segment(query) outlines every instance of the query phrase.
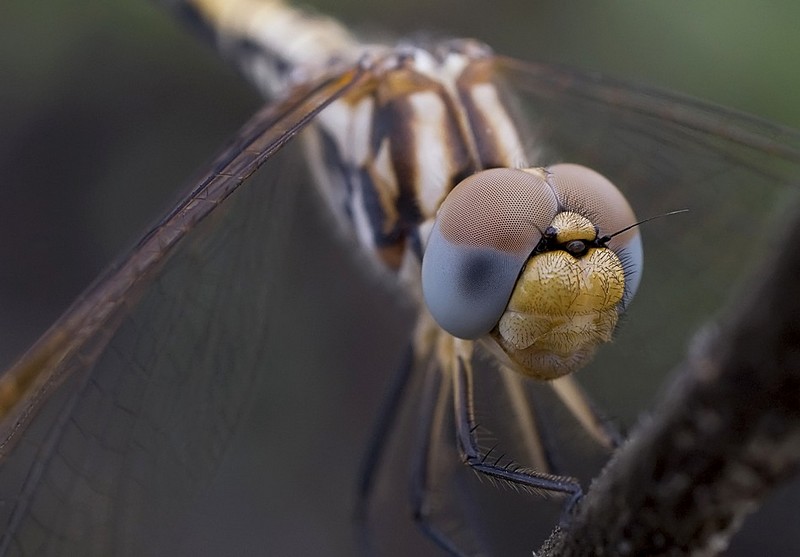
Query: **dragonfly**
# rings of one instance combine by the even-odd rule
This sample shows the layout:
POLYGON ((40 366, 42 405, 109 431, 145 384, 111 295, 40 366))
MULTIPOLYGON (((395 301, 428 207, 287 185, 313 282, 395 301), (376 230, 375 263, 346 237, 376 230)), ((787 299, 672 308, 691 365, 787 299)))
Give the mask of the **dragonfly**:
MULTIPOLYGON (((721 113, 711 111, 709 116, 710 122, 705 123, 694 118, 704 114, 708 114, 703 106, 698 106, 689 114, 688 123, 698 122, 699 130, 679 120, 675 125, 680 131, 681 135, 671 135, 672 129, 668 123, 663 124, 664 128, 659 128, 646 119, 642 120, 642 116, 639 112, 636 119, 631 118, 625 123, 618 124, 619 128, 615 130, 616 135, 624 144, 626 139, 630 140, 629 150, 626 155, 620 154, 616 157, 623 159, 627 159, 630 153, 636 153, 641 157, 648 153, 646 145, 637 144, 631 138, 648 137, 646 133, 657 133, 652 130, 662 129, 662 135, 652 138, 650 145, 657 145, 661 148, 655 152, 658 156, 659 151, 664 160, 647 160, 637 163, 642 166, 637 169, 635 161, 631 166, 627 160, 622 161, 611 159, 603 159, 597 164, 604 165, 604 172, 608 174, 617 174, 614 171, 615 165, 624 166, 626 172, 633 176, 629 181, 635 183, 647 182, 640 177, 656 177, 663 181, 672 178, 675 183, 685 184, 688 180, 683 176, 682 172, 696 171, 694 175, 700 175, 710 181, 710 186, 718 186, 722 176, 733 176, 740 180, 746 175, 751 179, 750 184, 760 184, 766 180, 760 173, 761 166, 774 159, 782 161, 785 167, 773 168, 770 176, 774 181, 771 193, 778 191, 781 185, 789 182, 795 167, 791 161, 792 158, 774 147, 783 147, 784 151, 791 148, 792 135, 781 135, 768 125, 761 127, 759 123, 745 119, 741 120, 735 115, 728 114, 724 117, 735 122, 729 130, 713 126, 719 124, 722 119, 721 113), (753 134, 736 143, 736 132, 740 128, 753 134), (684 169, 671 168, 671 163, 678 159, 688 164, 684 169), (715 131, 714 135, 706 131, 710 139, 704 140, 704 124, 715 131), (670 158, 680 156, 681 148, 690 153, 679 159, 670 158), (699 158, 698 149, 708 156, 699 158), (676 145, 670 142, 678 142, 680 139, 680 145, 676 145), (730 135, 725 135, 726 130, 730 135), (748 170, 752 174, 746 174, 748 170), (755 129, 750 129, 751 125, 755 129)), ((557 153, 563 152, 572 154, 569 160, 577 160, 573 157, 581 157, 580 162, 591 162, 600 157, 584 153, 576 153, 568 146, 558 146, 557 142, 561 133, 565 137, 575 136, 577 130, 582 130, 581 122, 586 121, 580 119, 580 114, 571 114, 568 118, 562 114, 561 116, 566 122, 573 121, 573 129, 563 129, 556 131, 547 130, 543 132, 546 137, 549 132, 555 141, 551 143, 555 158, 561 158, 557 153)), ((196 234, 203 239, 197 241, 202 244, 207 244, 211 246, 210 250, 201 249, 198 245, 185 255, 184 268, 192 269, 193 262, 206 258, 209 251, 216 253, 227 253, 224 243, 220 246, 214 242, 225 242, 209 231, 206 236, 197 231, 196 234)), ((601 108, 591 112, 593 118, 609 117, 616 114, 615 109, 624 113, 623 108, 617 109, 603 108, 610 99, 601 95, 605 90, 606 95, 615 91, 613 84, 604 90, 601 85, 607 85, 603 83, 598 85, 588 81, 589 89, 596 87, 595 91, 600 96, 594 100, 594 105, 601 108)), ((149 312, 154 311, 154 306, 158 307, 163 299, 169 299, 172 295, 167 277, 158 281, 159 294, 154 295, 149 309, 142 309, 146 306, 136 306, 141 308, 133 311, 140 316, 151 316, 149 312)), ((519 72, 520 86, 523 90, 532 95, 535 89, 533 85, 523 79, 531 76, 533 66, 524 66, 528 69, 519 72)), ((681 238, 677 238, 677 245, 673 245, 661 261, 686 261, 675 254, 681 251, 681 238)), ((231 220, 224 220, 225 216, 217 218, 213 225, 208 225, 211 231, 218 230, 237 230, 231 224, 231 220)), ((593 103, 591 96, 587 99, 576 94, 577 99, 573 99, 573 106, 581 107, 588 112, 593 103)), ((217 261, 217 270, 226 268, 233 269, 240 269, 242 262, 227 261, 223 258, 217 261)), ((736 214, 722 215, 717 211, 713 211, 706 209, 707 213, 722 219, 722 223, 736 222, 736 214)), ((694 211, 703 214, 703 200, 686 198, 686 204, 692 207, 694 211)), ((282 154, 276 154, 267 162, 271 165, 276 165, 275 168, 284 168, 285 163, 281 161, 282 154)), ((665 114, 657 111, 650 117, 654 120, 659 119, 669 121, 670 113, 665 114)), ((652 197, 654 192, 659 192, 657 179, 652 180, 653 188, 647 193, 642 196, 652 197)), ((118 357, 124 359, 127 353, 117 350, 112 354, 107 354, 106 358, 118 357)), ((649 207, 654 205, 664 207, 668 205, 664 202, 660 202, 650 199, 647 205, 641 205, 649 207)), ((569 75, 571 79, 577 79, 579 74, 563 74, 556 72, 557 77, 565 78, 569 75)), ((726 268, 712 265, 719 270, 720 276, 724 276, 731 267, 726 268)), ((275 230, 270 230, 271 236, 276 237, 276 243, 281 233, 279 228, 275 230)), ((129 323, 129 327, 137 328, 126 318, 118 330, 124 331, 125 323, 129 323)), ((213 308, 219 302, 213 302, 214 298, 205 298, 201 297, 197 299, 209 301, 213 308)), ((763 190, 755 194, 756 201, 766 197, 763 190)), ((550 117, 557 121, 559 117, 558 110, 550 112, 550 117)), ((86 405, 78 403, 77 410, 90 411, 86 405)), ((184 278, 181 272, 174 270, 176 280, 184 278)), ((624 88, 622 93, 626 93, 636 99, 636 95, 624 88)), ((646 114, 648 104, 637 108, 646 114)), ((169 388, 168 392, 174 393, 175 386, 164 385, 169 388)), ((552 99, 547 99, 546 94, 543 102, 558 103, 552 99)), ((201 289, 200 294, 211 296, 214 292, 205 292, 201 289)), ((670 197, 670 202, 684 200, 676 197, 670 197)), ((562 86, 567 91, 573 91, 568 84, 562 86)), ((720 277, 708 278, 709 284, 720 277)), ((258 328, 259 322, 255 322, 250 328, 258 328)), ((284 210, 292 210, 293 205, 287 205, 284 210)), ((646 338, 648 331, 644 330, 641 338, 646 338)), ((207 441, 207 447, 209 451, 213 443, 207 441)), ((170 469, 169 463, 164 463, 164 469, 170 469)), ((95 543, 100 544, 106 541, 95 539, 95 543)), ((540 91, 546 92, 547 88, 542 85, 540 91)), ((169 264, 170 269, 178 269, 173 264, 169 264)), ((142 463, 143 469, 148 470, 146 463, 142 463)), ((224 389, 220 389, 221 396, 225 396, 224 389)), ((714 290, 706 285, 705 290, 709 291, 714 290)), ((249 206, 256 206, 257 204, 242 203, 249 206)), ((153 330, 158 331, 158 327, 154 323, 153 330)), ((734 212, 736 207, 731 207, 727 209, 734 212)), ((747 198, 751 206, 753 199, 747 198)), ((198 361, 202 361, 202 356, 198 356, 198 361)), ((150 449, 151 454, 158 449, 150 449)), ((656 298, 660 297, 652 293, 651 295, 656 298)), ((688 191, 684 191, 683 195, 688 195, 688 191)), ((656 251, 655 255, 660 255, 660 251, 656 251)), ((51 483, 50 488, 57 487, 51 483)), ((562 89, 551 89, 551 91, 557 90, 562 91, 562 89)), ((263 291, 268 292, 266 285, 263 291)), ((676 100, 669 97, 670 102, 676 100)), ((192 318, 188 314, 183 317, 192 318)), ((624 364, 617 363, 621 368, 624 364)), ((631 110, 637 107, 627 107, 631 110)), ((745 205, 744 200, 739 205, 745 205)), ((147 367, 143 362, 141 367, 147 367)), ((168 446, 170 440, 165 440, 168 446)), ((43 522, 40 517, 37 522, 43 522)), ((734 262, 728 261, 729 266, 734 262)), ((151 337, 151 341, 158 340, 151 337)), ((144 342, 140 338, 137 342, 144 342)), ((264 251, 271 252, 270 248, 264 251)), ((130 389, 123 392, 132 392, 130 389)), ((201 462, 206 460, 200 457, 201 462)), ((688 103, 684 101, 683 107, 688 103)), ((643 101, 643 96, 638 98, 643 101)), ((788 150, 789 155, 791 155, 791 150, 788 150)), ((177 288, 173 284, 172 289, 177 288)), ((255 301, 253 305, 259 305, 255 301)), ((229 311, 235 311, 232 307, 229 311)), ((148 493, 144 493, 145 499, 148 493)), ((218 316, 221 320, 223 315, 218 316)), ((634 200, 633 204, 638 205, 634 200)), ((230 209, 230 213, 235 212, 230 209)), ((714 242, 710 238, 709 242, 714 242)), ((183 284, 181 280, 178 284, 183 284)), ((210 428, 205 428, 206 432, 210 428)), ((31 466, 31 470, 36 468, 31 466)), ((672 115, 673 119, 677 117, 672 115)), ((547 157, 552 155, 544 155, 547 157)), ((141 301, 137 303, 145 303, 141 301)))

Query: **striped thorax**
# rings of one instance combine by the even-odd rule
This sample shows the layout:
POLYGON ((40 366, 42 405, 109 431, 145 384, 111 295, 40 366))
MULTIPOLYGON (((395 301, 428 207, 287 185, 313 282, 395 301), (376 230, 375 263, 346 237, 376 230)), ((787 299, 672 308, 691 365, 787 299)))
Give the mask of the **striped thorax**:
MULTIPOLYGON (((511 368, 538 379, 554 379, 586 365, 600 344, 610 341, 618 320, 638 286, 642 257, 638 230, 630 230, 616 237, 608 237, 635 222, 634 213, 620 192, 601 175, 575 164, 525 170, 523 134, 515 124, 495 71, 495 61, 487 47, 471 41, 458 41, 430 49, 403 46, 372 62, 373 84, 340 100, 320 116, 317 138, 312 142, 320 181, 325 184, 335 210, 351 222, 361 243, 415 286, 422 279, 425 302, 439 326, 456 337, 486 341, 511 368), (331 167, 321 161, 340 161, 331 167)), ((426 313, 418 326, 428 328, 426 313)))
POLYGON ((398 273, 416 292, 423 292, 428 312, 422 311, 417 337, 432 337, 432 317, 445 332, 462 339, 484 339, 513 369, 540 379, 552 379, 576 370, 588 361, 599 344, 610 340, 618 318, 637 289, 642 262, 641 243, 636 229, 612 236, 636 220, 621 192, 600 175, 576 164, 527 169, 525 132, 518 127, 497 71, 497 62, 488 47, 474 41, 450 41, 428 47, 406 44, 392 48, 381 45, 362 45, 331 20, 312 17, 274 1, 238 0, 228 3, 217 0, 195 0, 193 7, 217 34, 217 43, 267 95, 290 95, 294 83, 320 77, 356 61, 365 67, 369 79, 328 106, 305 134, 312 169, 339 221, 351 230, 380 264, 398 273))
POLYGON ((398 270, 407 257, 420 259, 431 226, 442 201, 458 182, 480 170, 493 167, 517 166, 522 162, 523 150, 519 135, 500 97, 494 81, 492 59, 488 48, 474 42, 458 41, 430 50, 412 46, 402 46, 369 61, 373 78, 370 85, 343 98, 327 109, 318 121, 318 139, 315 160, 320 162, 319 178, 325 183, 336 212, 350 220, 361 243, 375 252, 388 267, 398 270))

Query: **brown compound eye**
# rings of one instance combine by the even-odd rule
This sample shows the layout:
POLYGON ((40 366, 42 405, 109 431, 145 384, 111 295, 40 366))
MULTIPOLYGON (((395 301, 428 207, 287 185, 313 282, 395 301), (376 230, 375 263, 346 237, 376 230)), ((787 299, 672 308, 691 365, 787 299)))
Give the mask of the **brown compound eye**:
MULTIPOLYGON (((634 222, 633 212, 622 194, 604 176, 579 165, 562 164, 544 169, 492 169, 476 173, 459 183, 442 203, 427 243, 422 266, 422 285, 425 302, 433 317, 442 328, 458 338, 476 339, 490 332, 502 316, 525 264, 553 223, 557 214, 567 211, 578 213, 592 219, 592 233, 612 233, 634 222)), ((613 238, 608 247, 614 251, 624 251, 631 273, 626 273, 624 308, 638 286, 642 259, 641 245, 637 229, 613 238)), ((586 253, 589 247, 581 238, 566 241, 562 248, 576 257, 586 253)))
POLYGON ((542 238, 542 232, 548 227, 558 210, 556 195, 543 176, 514 169, 490 169, 475 174, 465 179, 455 187, 441 205, 426 247, 422 267, 422 284, 425 301, 433 316, 442 328, 458 338, 476 339, 490 332, 504 311, 525 261, 542 238))
MULTIPOLYGON (((564 163, 551 166, 546 169, 549 175, 548 183, 552 185, 562 210, 577 213, 589 219, 595 230, 593 234, 596 238, 611 235, 637 222, 636 217, 626 198, 616 186, 600 173, 581 165, 564 163)), ((638 288, 643 270, 643 252, 639 228, 633 228, 615 236, 605 245, 625 262, 625 291, 622 307, 626 307, 638 288)))

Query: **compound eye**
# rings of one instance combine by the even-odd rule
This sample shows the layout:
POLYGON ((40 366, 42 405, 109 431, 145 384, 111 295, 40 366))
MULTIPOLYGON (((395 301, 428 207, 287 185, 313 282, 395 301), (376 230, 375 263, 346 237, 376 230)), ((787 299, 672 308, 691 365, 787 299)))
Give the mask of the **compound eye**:
MULTIPOLYGON (((601 236, 612 234, 636 222, 636 218, 632 209, 625 197, 609 180, 597 172, 584 166, 564 163, 551 166, 547 169, 552 175, 551 181, 561 206, 566 210, 575 212, 590 218, 601 236)), ((625 271, 625 292, 622 306, 626 308, 638 288, 643 268, 643 251, 638 226, 612 238, 607 247, 616 253, 624 263, 625 271)))
POLYGON ((481 171, 460 182, 450 193, 441 205, 426 247, 422 265, 422 285, 425 302, 437 323, 452 335, 466 339, 476 339, 490 332, 503 314, 518 277, 527 259, 542 237, 542 233, 551 223, 558 209, 556 196, 542 173, 531 173, 515 169, 502 168, 481 171))

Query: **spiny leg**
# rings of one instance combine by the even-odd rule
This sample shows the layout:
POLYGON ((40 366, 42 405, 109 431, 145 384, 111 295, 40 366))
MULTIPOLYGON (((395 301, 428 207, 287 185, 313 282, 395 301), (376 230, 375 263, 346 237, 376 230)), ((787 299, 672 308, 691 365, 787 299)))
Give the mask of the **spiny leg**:
POLYGON ((501 460, 481 451, 475 434, 476 426, 474 415, 473 373, 471 360, 457 349, 455 356, 456 360, 452 374, 454 406, 457 438, 462 460, 477 472, 535 491, 562 493, 568 496, 567 509, 569 510, 582 495, 581 486, 575 478, 552 475, 517 466, 508 461, 502 466, 501 460))
MULTIPOLYGON (((531 491, 563 493, 568 496, 567 509, 571 508, 581 495, 581 488, 576 480, 519 467, 510 460, 492 455, 492 451, 484 452, 479 449, 475 433, 477 426, 474 419, 471 356, 471 344, 458 345, 463 341, 455 341, 449 344, 449 350, 440 350, 427 371, 421 404, 420 425, 424 434, 416 451, 412 490, 412 501, 415 517, 421 528, 433 541, 450 554, 458 556, 475 555, 471 548, 467 552, 461 540, 442 527, 436 506, 434 470, 441 447, 453 447, 441 441, 443 426, 453 427, 447 415, 452 400, 457 437, 463 461, 479 473, 517 485, 531 491)), ((522 386, 512 379, 504 384, 516 416, 522 414, 527 423, 521 427, 524 433, 532 436, 532 444, 537 446, 538 428, 535 416, 531 412, 522 386)), ((481 544, 482 540, 473 531, 463 531, 464 535, 474 536, 468 542, 481 544)), ((528 450, 544 455, 550 448, 546 444, 528 450)), ((459 512, 466 513, 467 509, 459 508, 459 512)))
MULTIPOLYGON (((412 466, 411 497, 412 511, 415 520, 423 532, 442 549, 452 556, 463 557, 486 554, 484 550, 468 551, 462 546, 438 524, 441 517, 435 516, 436 498, 436 466, 450 461, 454 457, 452 439, 448 433, 453 424, 448 420, 451 400, 451 383, 445 370, 441 369, 437 360, 433 359, 426 372, 420 404, 420 414, 418 442, 414 450, 412 466)), ((470 535, 475 536, 471 543, 481 544, 474 531, 470 530, 470 535)), ((469 496, 468 490, 464 490, 464 495, 469 496)))
MULTIPOLYGON (((521 434, 522 448, 533 468, 538 471, 551 474, 561 474, 564 467, 560 466, 558 457, 563 449, 553 440, 553 433, 558 426, 552 423, 552 417, 541 413, 540 406, 528 391, 530 380, 508 366, 500 366, 499 370, 506 396, 517 427, 521 434)), ((594 441, 606 450, 611 451, 620 445, 624 438, 611 421, 604 417, 573 376, 566 377, 547 383, 556 393, 559 399, 594 441)))

